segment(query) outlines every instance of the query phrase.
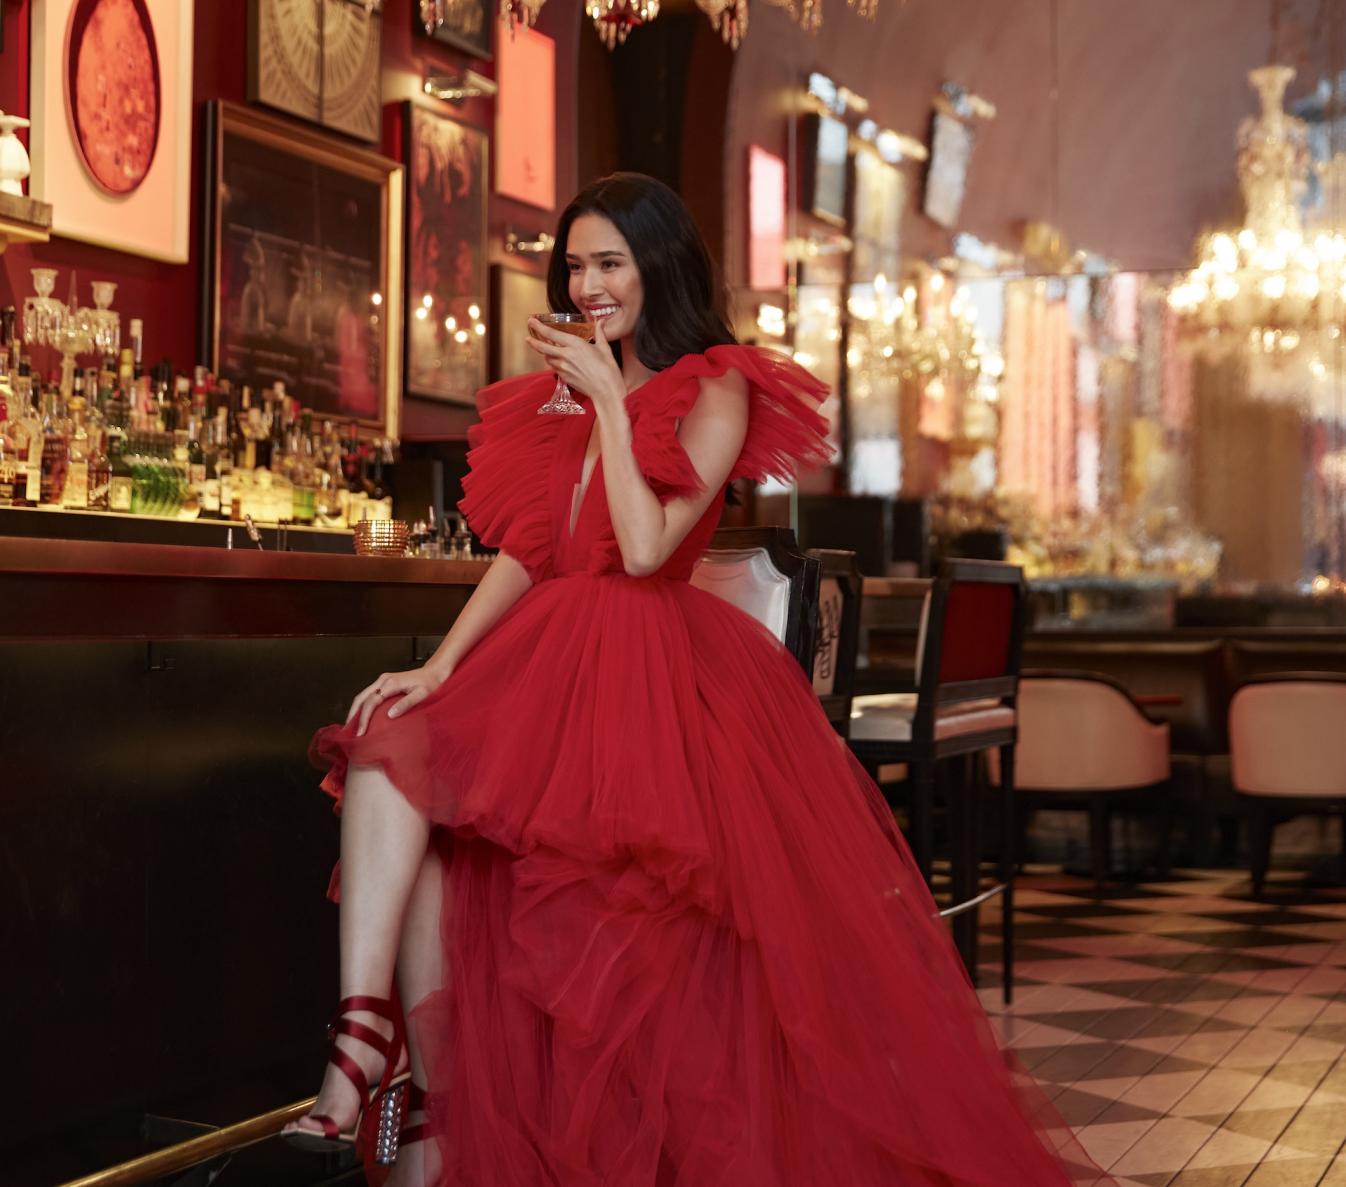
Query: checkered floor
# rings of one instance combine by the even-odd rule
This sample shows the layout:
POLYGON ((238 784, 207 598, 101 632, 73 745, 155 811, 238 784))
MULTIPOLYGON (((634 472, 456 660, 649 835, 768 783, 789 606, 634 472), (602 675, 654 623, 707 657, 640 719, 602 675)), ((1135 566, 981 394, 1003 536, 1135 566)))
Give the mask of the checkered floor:
POLYGON ((1166 883, 1111 887, 1100 898, 1090 881, 1056 874, 1024 877, 1018 885, 1016 1001, 1007 1012, 1000 1003, 996 918, 984 918, 982 998, 1006 1037, 1054 1100, 1093 1157, 1125 1187, 1346 1187, 1346 889, 1305 889, 1301 875, 1289 872, 1269 886, 1265 903, 1252 899, 1246 873, 1201 871, 1178 875, 1166 883))

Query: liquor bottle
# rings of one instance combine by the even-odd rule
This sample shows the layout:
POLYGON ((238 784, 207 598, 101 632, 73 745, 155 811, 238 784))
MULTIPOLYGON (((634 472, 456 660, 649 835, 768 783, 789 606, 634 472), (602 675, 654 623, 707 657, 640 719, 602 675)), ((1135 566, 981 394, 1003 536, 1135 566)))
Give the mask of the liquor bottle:
POLYGON ((206 480, 206 464, 205 451, 201 439, 202 425, 194 415, 188 418, 186 435, 188 439, 186 454, 189 483, 198 488, 206 480))
POLYGON ((14 501, 16 505, 35 507, 41 502, 41 463, 44 441, 42 421, 35 401, 29 359, 21 357, 16 369, 17 373, 14 382, 15 401, 18 415, 11 414, 12 431, 15 436, 15 460, 22 472, 15 492, 14 501))
POLYGON ((100 430, 93 435, 93 442, 88 461, 88 510, 93 511, 107 511, 110 507, 111 465, 107 447, 108 436, 106 430, 100 430))
POLYGON ((135 478, 131 467, 126 458, 127 438, 123 435, 111 437, 108 447, 110 478, 108 505, 109 511, 129 513, 132 511, 135 478))
POLYGON ((0 508, 14 506, 14 493, 20 482, 20 469, 17 460, 17 451, 8 434, 3 431, 6 425, 0 425, 0 508))
POLYGON ((128 387, 130 381, 141 377, 143 373, 143 320, 138 318, 131 318, 129 324, 129 334, 131 346, 122 352, 123 360, 130 354, 131 373, 128 377, 128 387))
POLYGON ((235 469, 251 473, 257 465, 256 443, 255 434, 260 424, 260 414, 258 409, 251 407, 251 389, 245 384, 242 393, 238 424, 238 449, 235 455, 235 469))
MULTIPOLYGON (((89 502, 89 468, 90 445, 88 429, 86 422, 86 402, 81 394, 74 394, 69 402, 68 409, 66 476, 60 495, 60 505, 70 510, 87 510, 89 502)), ((76 392, 82 390, 81 376, 76 372, 76 392)))
MULTIPOLYGON (((227 403, 220 406, 216 414, 214 438, 215 446, 215 467, 217 478, 219 519, 231 519, 233 496, 233 459, 230 434, 229 408, 227 403)), ((226 389, 221 397, 228 400, 229 394, 226 389)))
POLYGON ((59 395, 55 385, 51 385, 42 396, 42 440, 40 489, 41 503, 49 505, 60 505, 65 481, 69 458, 67 437, 64 431, 64 416, 59 404, 59 395))
MULTIPOLYGON (((17 371, 19 348, 15 307, 9 306, 0 311, 0 389, 8 396, 12 394, 14 381, 17 371)), ((13 414, 9 409, 9 399, 5 398, 6 407, 0 419, 4 419, 13 414)))
POLYGON ((133 350, 129 347, 121 349, 117 371, 117 388, 122 394, 125 399, 131 391, 136 377, 133 350))

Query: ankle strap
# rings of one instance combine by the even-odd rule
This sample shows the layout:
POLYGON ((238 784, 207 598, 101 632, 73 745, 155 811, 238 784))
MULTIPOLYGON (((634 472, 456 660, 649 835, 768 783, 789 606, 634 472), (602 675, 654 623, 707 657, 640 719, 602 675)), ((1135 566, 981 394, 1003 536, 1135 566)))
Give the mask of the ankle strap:
POLYGON ((338 1005, 337 1016, 355 1012, 372 1012, 388 1021, 396 1021, 400 1015, 390 999, 366 995, 353 995, 341 1000, 338 1005))

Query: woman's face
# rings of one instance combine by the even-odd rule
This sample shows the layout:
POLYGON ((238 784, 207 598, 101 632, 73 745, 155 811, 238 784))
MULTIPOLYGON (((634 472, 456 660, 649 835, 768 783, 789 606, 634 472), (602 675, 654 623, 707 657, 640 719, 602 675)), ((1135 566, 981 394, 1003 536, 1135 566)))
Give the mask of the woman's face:
POLYGON ((585 214, 575 219, 570 228, 565 257, 569 273, 569 295, 572 302, 592 320, 603 322, 604 336, 610 342, 633 334, 638 324, 643 304, 643 290, 640 276, 630 247, 613 223, 601 215, 585 214))

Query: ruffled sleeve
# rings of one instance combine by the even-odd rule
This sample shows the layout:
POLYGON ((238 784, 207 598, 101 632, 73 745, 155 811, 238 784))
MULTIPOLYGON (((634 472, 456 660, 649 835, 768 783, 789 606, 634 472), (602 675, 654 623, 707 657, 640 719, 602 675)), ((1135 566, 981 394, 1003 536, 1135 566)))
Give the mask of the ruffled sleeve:
POLYGON ((548 371, 506 380, 481 390, 476 399, 481 420, 469 430, 468 474, 463 481, 464 496, 457 505, 476 534, 486 546, 502 550, 520 562, 535 583, 552 575, 552 520, 548 499, 550 464, 562 417, 539 416, 537 410, 546 399, 556 378, 548 371))
POLYGON ((662 501, 695 495, 703 486, 677 435, 679 423, 697 402, 702 381, 737 369, 745 378, 749 393, 749 422, 744 445, 729 479, 747 478, 759 482, 770 476, 789 483, 800 470, 828 463, 834 452, 827 439, 829 425, 817 409, 828 394, 827 386, 783 354, 764 348, 727 345, 710 348, 705 354, 686 356, 639 393, 631 443, 638 466, 662 501))

